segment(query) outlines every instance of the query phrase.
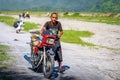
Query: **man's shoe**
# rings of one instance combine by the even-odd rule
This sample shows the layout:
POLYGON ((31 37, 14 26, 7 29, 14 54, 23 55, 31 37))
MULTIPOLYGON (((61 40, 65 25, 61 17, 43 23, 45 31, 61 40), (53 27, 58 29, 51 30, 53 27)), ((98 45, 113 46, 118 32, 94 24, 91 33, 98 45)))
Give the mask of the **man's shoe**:
POLYGON ((19 33, 19 31, 16 31, 16 33, 19 33))
POLYGON ((59 72, 61 73, 65 71, 64 69, 60 69, 59 72))

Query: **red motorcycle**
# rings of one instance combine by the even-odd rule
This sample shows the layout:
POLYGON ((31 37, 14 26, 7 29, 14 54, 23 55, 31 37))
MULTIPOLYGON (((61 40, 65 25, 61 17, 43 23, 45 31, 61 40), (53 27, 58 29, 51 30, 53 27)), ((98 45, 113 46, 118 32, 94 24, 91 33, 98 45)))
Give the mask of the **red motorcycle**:
MULTIPOLYGON (((43 72, 45 77, 48 78, 50 78, 51 77, 53 73, 54 63, 54 54, 53 49, 56 38, 57 37, 53 35, 49 32, 46 33, 40 37, 40 36, 35 35, 31 36, 31 40, 30 44, 31 48, 31 57, 29 61, 32 65, 33 69, 37 71, 40 69, 42 69, 42 73, 43 72)), ((28 61, 28 57, 24 56, 26 60, 27 59, 28 61)))

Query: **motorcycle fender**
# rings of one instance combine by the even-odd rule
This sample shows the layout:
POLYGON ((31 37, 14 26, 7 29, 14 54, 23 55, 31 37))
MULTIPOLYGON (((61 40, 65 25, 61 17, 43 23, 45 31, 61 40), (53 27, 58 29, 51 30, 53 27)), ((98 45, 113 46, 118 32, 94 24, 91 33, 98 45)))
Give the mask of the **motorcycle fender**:
POLYGON ((52 49, 51 49, 47 51, 49 52, 48 53, 52 56, 54 56, 54 53, 52 49))

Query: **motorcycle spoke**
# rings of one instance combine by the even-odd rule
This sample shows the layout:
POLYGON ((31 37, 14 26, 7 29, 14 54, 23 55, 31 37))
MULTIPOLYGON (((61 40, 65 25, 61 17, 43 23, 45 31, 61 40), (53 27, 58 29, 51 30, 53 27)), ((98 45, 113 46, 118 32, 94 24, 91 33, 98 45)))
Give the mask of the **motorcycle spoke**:
POLYGON ((50 71, 51 63, 49 58, 47 59, 46 57, 46 65, 45 63, 46 72, 49 72, 50 71))

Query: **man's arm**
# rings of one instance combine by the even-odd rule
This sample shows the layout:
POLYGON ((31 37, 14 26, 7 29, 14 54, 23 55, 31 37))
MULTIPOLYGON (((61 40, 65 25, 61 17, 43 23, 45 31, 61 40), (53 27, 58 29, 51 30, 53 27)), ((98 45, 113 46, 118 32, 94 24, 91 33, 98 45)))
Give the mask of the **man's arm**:
POLYGON ((42 36, 43 33, 46 29, 44 26, 40 29, 40 33, 42 36))
POLYGON ((59 39, 63 34, 63 31, 60 31, 58 34, 59 39))
POLYGON ((63 34, 63 31, 61 23, 59 21, 59 25, 58 29, 59 31, 58 35, 59 39, 63 34))

